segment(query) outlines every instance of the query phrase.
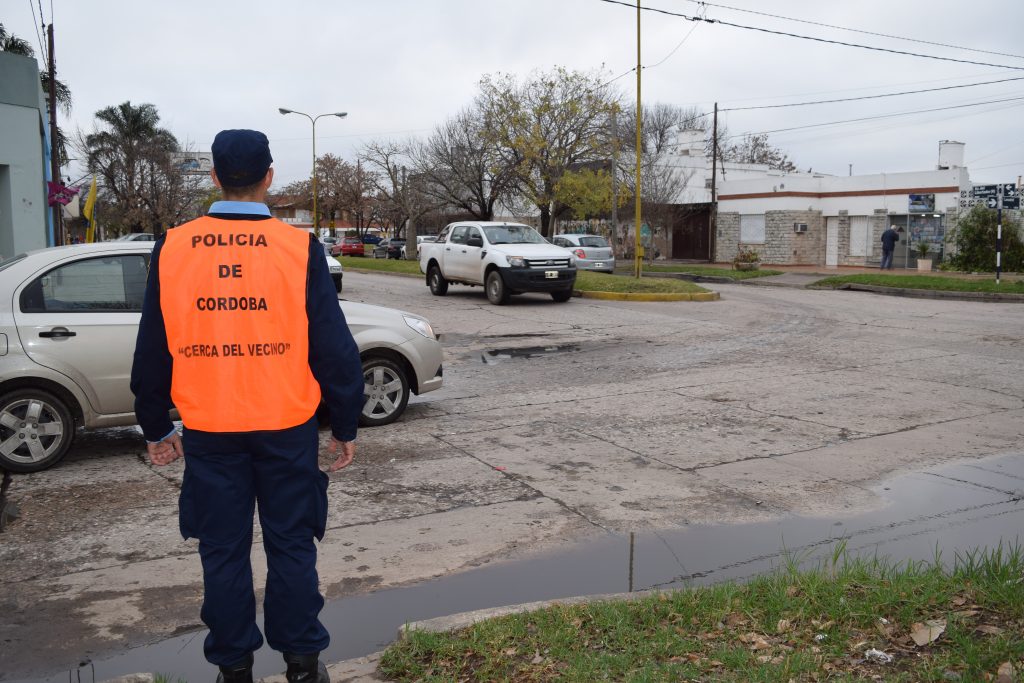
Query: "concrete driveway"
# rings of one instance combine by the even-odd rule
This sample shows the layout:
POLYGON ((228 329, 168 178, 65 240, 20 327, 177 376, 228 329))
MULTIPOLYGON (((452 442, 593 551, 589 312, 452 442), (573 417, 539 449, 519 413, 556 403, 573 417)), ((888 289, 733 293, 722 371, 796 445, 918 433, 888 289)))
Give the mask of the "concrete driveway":
MULTIPOLYGON (((434 298, 419 279, 349 272, 344 297, 426 314, 446 346, 445 389, 413 400, 402 423, 361 432, 356 464, 332 478, 329 531, 321 547, 321 583, 329 599, 412 582, 606 533, 697 524, 767 520, 792 513, 847 516, 880 506, 868 485, 895 472, 1021 450, 1024 418, 1024 306, 885 298, 867 294, 721 285, 721 302, 636 304, 575 299, 562 305, 540 295, 515 296, 507 307, 490 306, 479 288, 453 287, 447 297, 434 298)), ((152 468, 144 462, 141 436, 128 428, 84 435, 64 463, 51 471, 16 478, 11 493, 23 516, 0 540, 0 681, 65 671, 87 652, 95 657, 199 627, 200 571, 194 542, 183 542, 177 532, 176 498, 183 467, 152 468)), ((262 550, 253 551, 258 574, 262 574, 262 550)))

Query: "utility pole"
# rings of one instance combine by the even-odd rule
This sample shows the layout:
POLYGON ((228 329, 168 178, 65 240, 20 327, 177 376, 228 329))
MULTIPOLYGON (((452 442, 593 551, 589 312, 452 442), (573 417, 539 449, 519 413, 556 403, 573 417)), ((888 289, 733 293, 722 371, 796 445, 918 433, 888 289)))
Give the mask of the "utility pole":
MULTIPOLYGON (((54 46, 54 37, 53 24, 50 23, 47 30, 48 42, 49 104, 51 151, 51 171, 52 181, 57 185, 61 184, 60 163, 58 149, 56 107, 57 109, 54 46)), ((64 238, 62 222, 62 207, 58 202, 52 205, 55 246, 64 245, 64 238)))
POLYGON ((713 148, 712 157, 711 200, 710 232, 709 239, 709 263, 714 263, 714 259, 717 231, 717 207, 716 184, 718 152, 717 136, 718 128, 718 103, 715 102, 714 107, 712 141, 713 148))
POLYGON ((1003 188, 1001 184, 998 188, 997 205, 997 224, 996 247, 996 272, 995 281, 998 286, 1001 282, 1001 263, 1002 241, 1002 228, 1003 188))
POLYGON ((635 277, 640 279, 642 272, 641 233, 642 225, 641 198, 642 125, 641 88, 641 9, 640 0, 637 0, 637 61, 636 74, 637 78, 636 91, 636 133, 635 152, 636 156, 635 185, 634 258, 635 262, 634 267, 635 277))
POLYGON ((612 181, 613 205, 611 210, 612 232, 612 239, 613 249, 619 237, 618 230, 618 213, 617 209, 618 201, 618 190, 617 169, 619 140, 618 136, 617 119, 617 105, 613 105, 611 114, 612 136, 613 141, 612 156, 613 163, 611 171, 612 181))

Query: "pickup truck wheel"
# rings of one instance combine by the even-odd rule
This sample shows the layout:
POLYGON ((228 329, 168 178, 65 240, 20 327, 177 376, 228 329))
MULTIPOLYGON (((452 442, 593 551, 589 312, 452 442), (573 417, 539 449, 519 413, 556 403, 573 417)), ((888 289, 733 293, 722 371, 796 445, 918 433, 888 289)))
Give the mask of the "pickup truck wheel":
POLYGON ((364 380, 364 403, 359 421, 362 426, 377 426, 392 423, 404 412, 408 402, 410 391, 410 385, 405 373, 399 365, 390 359, 379 357, 367 357, 362 364, 364 380))
POLYGON ((495 305, 503 305, 507 303, 509 298, 509 294, 499 270, 492 270, 488 275, 486 279, 486 293, 490 302, 495 305))
POLYGON ((74 437, 75 424, 70 411, 63 401, 48 392, 30 389, 20 389, 0 397, 0 466, 12 472, 22 473, 37 472, 48 468, 60 461, 67 452, 74 437))
POLYGON ((429 267, 428 276, 428 283, 431 293, 436 296, 445 296, 448 290, 449 284, 436 264, 429 267))
POLYGON ((550 293, 553 300, 560 303, 567 302, 572 296, 572 290, 554 291, 550 293))

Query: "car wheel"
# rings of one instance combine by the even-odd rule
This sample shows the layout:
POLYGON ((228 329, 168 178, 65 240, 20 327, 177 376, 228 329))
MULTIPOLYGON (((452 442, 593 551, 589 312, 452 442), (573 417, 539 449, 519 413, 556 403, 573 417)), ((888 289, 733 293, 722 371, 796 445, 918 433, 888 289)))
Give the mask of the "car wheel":
POLYGON ((409 382, 403 369, 395 362, 389 359, 380 357, 369 357, 363 360, 364 392, 364 403, 359 422, 364 426, 377 426, 394 422, 404 411, 408 402, 410 390, 409 382))
POLYGON ((488 275, 486 279, 486 292, 488 300, 495 305, 503 305, 507 303, 509 298, 509 294, 499 270, 492 270, 488 275))
POLYGON ((572 296, 572 289, 560 291, 554 291, 550 293, 553 300, 560 303, 568 301, 572 296))
POLYGON ((428 272, 428 283, 431 293, 436 296, 445 296, 448 290, 449 284, 441 272, 440 268, 436 265, 431 265, 428 272))
POLYGON ((31 389, 21 389, 9 393, 0 398, 0 466, 13 472, 26 473, 44 470, 59 462, 66 454, 74 437, 75 424, 70 411, 63 401, 48 392, 31 389))

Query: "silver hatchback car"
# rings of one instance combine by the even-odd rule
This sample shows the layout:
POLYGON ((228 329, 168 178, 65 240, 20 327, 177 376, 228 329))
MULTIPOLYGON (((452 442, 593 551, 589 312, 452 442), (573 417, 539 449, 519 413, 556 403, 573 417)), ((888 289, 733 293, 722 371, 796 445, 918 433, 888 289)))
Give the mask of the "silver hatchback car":
MULTIPOLYGON (((78 427, 97 428, 135 424, 134 398, 128 386, 153 242, 124 241, 50 248, 31 252, 0 262, 0 466, 14 472, 35 472, 54 465, 67 453, 78 427)), ((366 427, 391 423, 404 412, 411 392, 419 395, 442 386, 442 349, 427 319, 392 309, 353 302, 339 302, 360 351, 366 388, 360 423, 366 427)))
POLYGON ((587 234, 560 234, 554 236, 551 240, 553 244, 570 250, 576 258, 577 269, 613 273, 615 266, 615 259, 613 250, 607 240, 602 236, 587 234))

